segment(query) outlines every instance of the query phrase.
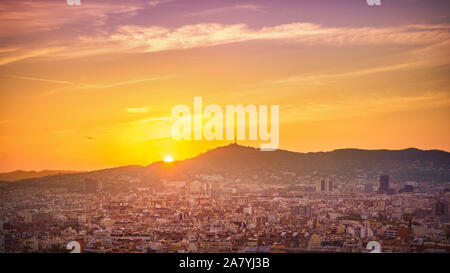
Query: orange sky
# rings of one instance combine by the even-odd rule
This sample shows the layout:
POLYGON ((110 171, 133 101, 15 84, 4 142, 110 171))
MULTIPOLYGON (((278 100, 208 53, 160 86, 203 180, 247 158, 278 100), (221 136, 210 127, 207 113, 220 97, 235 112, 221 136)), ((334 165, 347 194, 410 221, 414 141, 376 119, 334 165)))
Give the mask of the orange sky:
MULTIPOLYGON (((402 14, 393 14, 388 3, 378 10, 351 2, 362 12, 367 12, 366 21, 357 12, 344 18, 337 15, 322 19, 320 11, 309 0, 286 9, 269 1, 211 1, 209 6, 193 6, 184 1, 131 1, 130 5, 122 6, 119 1, 84 3, 75 9, 57 1, 4 1, 0 5, 0 171, 55 169, 87 170, 133 164, 145 165, 169 155, 178 160, 190 157, 225 142, 188 141, 176 142, 170 138, 171 108, 177 104, 188 104, 192 109, 194 96, 203 96, 203 104, 244 104, 280 105, 280 148, 301 152, 326 151, 341 148, 390 149, 416 148, 450 150, 449 45, 449 19, 440 13, 440 6, 418 9, 423 3, 406 3, 402 14), (308 13, 317 13, 316 17, 307 18, 308 13), (424 16, 407 17, 414 12, 424 16), (386 16, 384 23, 374 20, 386 16), (298 15, 291 11, 298 8, 298 15)), ((258 147, 258 143, 246 141, 241 143, 258 147)))

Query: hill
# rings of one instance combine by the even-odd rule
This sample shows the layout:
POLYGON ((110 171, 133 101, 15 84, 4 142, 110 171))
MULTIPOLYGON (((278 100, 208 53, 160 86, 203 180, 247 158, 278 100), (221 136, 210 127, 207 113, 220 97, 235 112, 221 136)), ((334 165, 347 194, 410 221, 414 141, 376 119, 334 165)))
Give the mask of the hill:
MULTIPOLYGON (((258 175, 262 177, 278 172, 291 172, 299 176, 310 176, 314 175, 325 176, 333 175, 345 179, 351 179, 362 175, 374 180, 381 174, 389 174, 394 181, 426 181, 445 182, 450 181, 450 153, 437 150, 426 151, 413 148, 401 150, 376 150, 342 149, 329 152, 301 153, 279 150, 271 152, 263 152, 255 148, 232 144, 230 145, 216 148, 198 156, 184 161, 176 162, 171 168, 188 175, 199 173, 212 174, 220 174, 226 176, 258 175)), ((161 171, 163 163, 156 163, 146 167, 150 172, 161 171)))
POLYGON ((145 184, 154 183, 162 179, 175 180, 195 179, 199 175, 220 175, 227 179, 240 180, 250 178, 270 183, 276 180, 281 183, 290 183, 296 180, 308 179, 313 180, 333 175, 338 181, 349 182, 357 180, 377 180, 380 175, 385 174, 391 176, 391 181, 396 182, 414 181, 419 182, 450 182, 450 153, 437 150, 421 150, 413 148, 401 150, 377 150, 341 149, 328 152, 302 153, 280 150, 269 152, 263 152, 256 148, 231 144, 229 145, 215 148, 190 159, 170 163, 156 162, 147 166, 127 166, 81 173, 58 175, 27 179, 20 181, 24 185, 31 185, 37 182, 45 183, 51 185, 83 182, 87 178, 96 180, 121 182, 140 181, 145 184))
POLYGON ((77 173, 77 171, 72 171, 54 170, 32 171, 28 171, 18 170, 12 172, 0 173, 0 181, 7 182, 12 182, 21 180, 26 179, 35 178, 39 178, 47 176, 57 175, 64 174, 70 174, 77 173))

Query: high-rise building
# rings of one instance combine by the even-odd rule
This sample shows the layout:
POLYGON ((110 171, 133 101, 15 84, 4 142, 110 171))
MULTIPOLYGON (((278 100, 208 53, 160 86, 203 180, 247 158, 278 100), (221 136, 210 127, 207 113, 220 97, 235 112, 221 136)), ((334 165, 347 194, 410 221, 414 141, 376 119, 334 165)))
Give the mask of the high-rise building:
POLYGON ((319 192, 331 192, 333 189, 333 184, 332 180, 328 179, 326 180, 320 180, 316 182, 316 191, 319 192))
POLYGON ((0 235, 0 253, 4 253, 6 252, 5 249, 5 237, 4 235, 0 235))
POLYGON ((326 184, 325 180, 318 180, 316 183, 316 191, 319 192, 324 192, 326 188, 326 184))
POLYGON ((435 217, 443 217, 448 215, 448 204, 438 201, 437 203, 433 205, 432 210, 432 215, 435 217))
POLYGON ((28 211, 24 211, 24 223, 28 224, 33 222, 33 218, 32 214, 28 211))
POLYGON ((380 178, 379 190, 377 191, 380 193, 388 193, 389 191, 389 176, 385 175, 381 175, 380 178))

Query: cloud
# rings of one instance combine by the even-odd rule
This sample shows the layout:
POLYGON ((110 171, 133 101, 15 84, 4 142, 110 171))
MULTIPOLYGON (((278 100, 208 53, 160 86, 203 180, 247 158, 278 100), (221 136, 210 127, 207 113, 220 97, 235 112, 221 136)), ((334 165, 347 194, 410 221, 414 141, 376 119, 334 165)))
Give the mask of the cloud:
POLYGON ((129 113, 144 113, 148 112, 149 108, 151 107, 147 106, 145 107, 139 107, 125 108, 124 110, 129 113))
MULTIPOLYGON (((300 82, 321 82, 321 80, 330 78, 351 77, 363 76, 372 74, 388 72, 400 70, 404 70, 412 68, 428 66, 432 66, 434 62, 430 60, 423 61, 414 61, 397 64, 365 69, 363 70, 352 71, 339 73, 319 74, 312 75, 296 76, 280 79, 270 81, 266 81, 260 84, 264 85, 267 84, 282 84, 300 82)), ((248 87, 252 85, 248 85, 243 87, 248 87)))
POLYGON ((123 47, 145 52, 202 47, 254 40, 267 40, 288 39, 300 43, 308 45, 326 44, 331 45, 361 45, 368 44, 372 45, 389 44, 420 45, 433 43, 449 39, 449 32, 450 26, 436 26, 410 25, 402 27, 378 28, 326 28, 316 24, 308 23, 294 23, 256 29, 251 29, 245 24, 224 25, 215 23, 201 23, 203 24, 188 25, 173 29, 161 27, 145 27, 132 25, 120 27, 117 32, 103 39, 103 42, 113 42, 117 44, 122 44, 123 47))
POLYGON ((225 13, 225 12, 245 10, 263 13, 267 13, 267 11, 262 7, 258 5, 248 4, 235 4, 237 5, 222 7, 209 9, 205 9, 205 10, 187 13, 182 16, 185 17, 192 17, 207 16, 211 16, 225 13))
POLYGON ((134 121, 130 122, 133 124, 143 124, 156 122, 165 121, 169 121, 173 119, 173 117, 171 116, 163 116, 159 117, 151 117, 134 121))
POLYGON ((37 95, 37 97, 52 95, 57 93, 77 90, 96 89, 102 89, 113 88, 117 87, 148 82, 162 80, 171 79, 179 76, 169 75, 171 76, 159 76, 144 78, 136 79, 107 83, 83 83, 68 81, 54 79, 38 78, 34 77, 14 76, 4 76, 4 77, 22 80, 26 80, 43 82, 66 85, 63 87, 53 89, 37 95))
POLYGON ((420 94, 405 96, 384 96, 372 97, 362 96, 346 97, 345 100, 340 100, 330 103, 326 103, 311 101, 303 105, 292 105, 289 107, 285 107, 280 115, 283 117, 283 122, 311 121, 326 120, 330 120, 338 118, 347 118, 359 116, 380 114, 387 113, 444 107, 450 106, 450 97, 447 91, 430 91, 420 94))
POLYGON ((38 81, 43 82, 59 84, 63 84, 76 85, 81 84, 75 82, 58 80, 48 79, 31 77, 15 76, 6 76, 9 78, 24 80, 38 81))
POLYGON ((49 47, 45 48, 40 48, 30 49, 16 48, 12 49, 4 48, 0 48, 0 66, 19 61, 32 58, 46 56, 57 52, 62 50, 62 47, 49 47))
POLYGON ((138 10, 147 6, 135 1, 127 1, 127 5, 110 2, 103 3, 90 1, 82 1, 82 6, 68 6, 65 0, 57 1, 27 1, 5 0, 0 3, 0 10, 3 14, 0 18, 0 35, 3 36, 9 34, 49 31, 60 29, 65 25, 74 24, 79 24, 79 22, 84 22, 90 25, 97 26, 104 25, 108 18, 112 15, 117 16, 123 15, 128 16, 132 15, 138 10))
POLYGON ((155 7, 159 5, 172 2, 172 0, 149 0, 145 1, 146 4, 151 7, 155 7))
POLYGON ((170 76, 161 76, 145 78, 135 79, 110 83, 89 85, 87 88, 103 89, 107 88, 111 88, 128 85, 136 84, 154 81, 170 79, 174 78, 179 76, 172 75, 168 75, 170 76))
POLYGON ((3 48, 4 53, 0 55, 0 65, 34 57, 43 57, 56 59, 73 58, 106 54, 112 54, 117 52, 130 53, 137 53, 154 52, 170 50, 179 50, 220 45, 256 40, 282 40, 309 46, 318 45, 344 46, 349 45, 385 45, 428 46, 441 43, 450 40, 450 25, 410 25, 395 27, 370 27, 350 28, 346 27, 336 28, 323 27, 317 24, 297 22, 293 23, 253 29, 244 24, 237 24, 225 25, 217 23, 203 23, 187 25, 172 29, 160 26, 149 26, 127 25, 119 26, 115 30, 105 31, 100 35, 83 35, 74 40, 51 41, 52 46, 43 44, 41 48, 20 52, 9 49, 3 48))

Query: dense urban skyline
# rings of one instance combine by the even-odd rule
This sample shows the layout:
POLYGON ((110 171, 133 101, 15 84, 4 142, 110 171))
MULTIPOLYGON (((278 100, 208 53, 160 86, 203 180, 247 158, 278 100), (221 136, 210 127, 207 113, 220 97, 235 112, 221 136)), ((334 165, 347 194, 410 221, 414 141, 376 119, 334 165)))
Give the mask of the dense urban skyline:
POLYGON ((308 156, 280 151, 269 153, 252 148, 232 144, 211 151, 188 162, 162 162, 145 167, 131 166, 86 173, 66 174, 19 181, 0 183, 0 252, 68 252, 76 244, 80 253, 297 253, 314 252, 367 253, 371 251, 370 243, 379 243, 379 251, 385 253, 448 253, 450 249, 450 233, 448 204, 450 195, 449 168, 450 156, 446 152, 409 150, 403 151, 341 151, 333 153, 308 156))

